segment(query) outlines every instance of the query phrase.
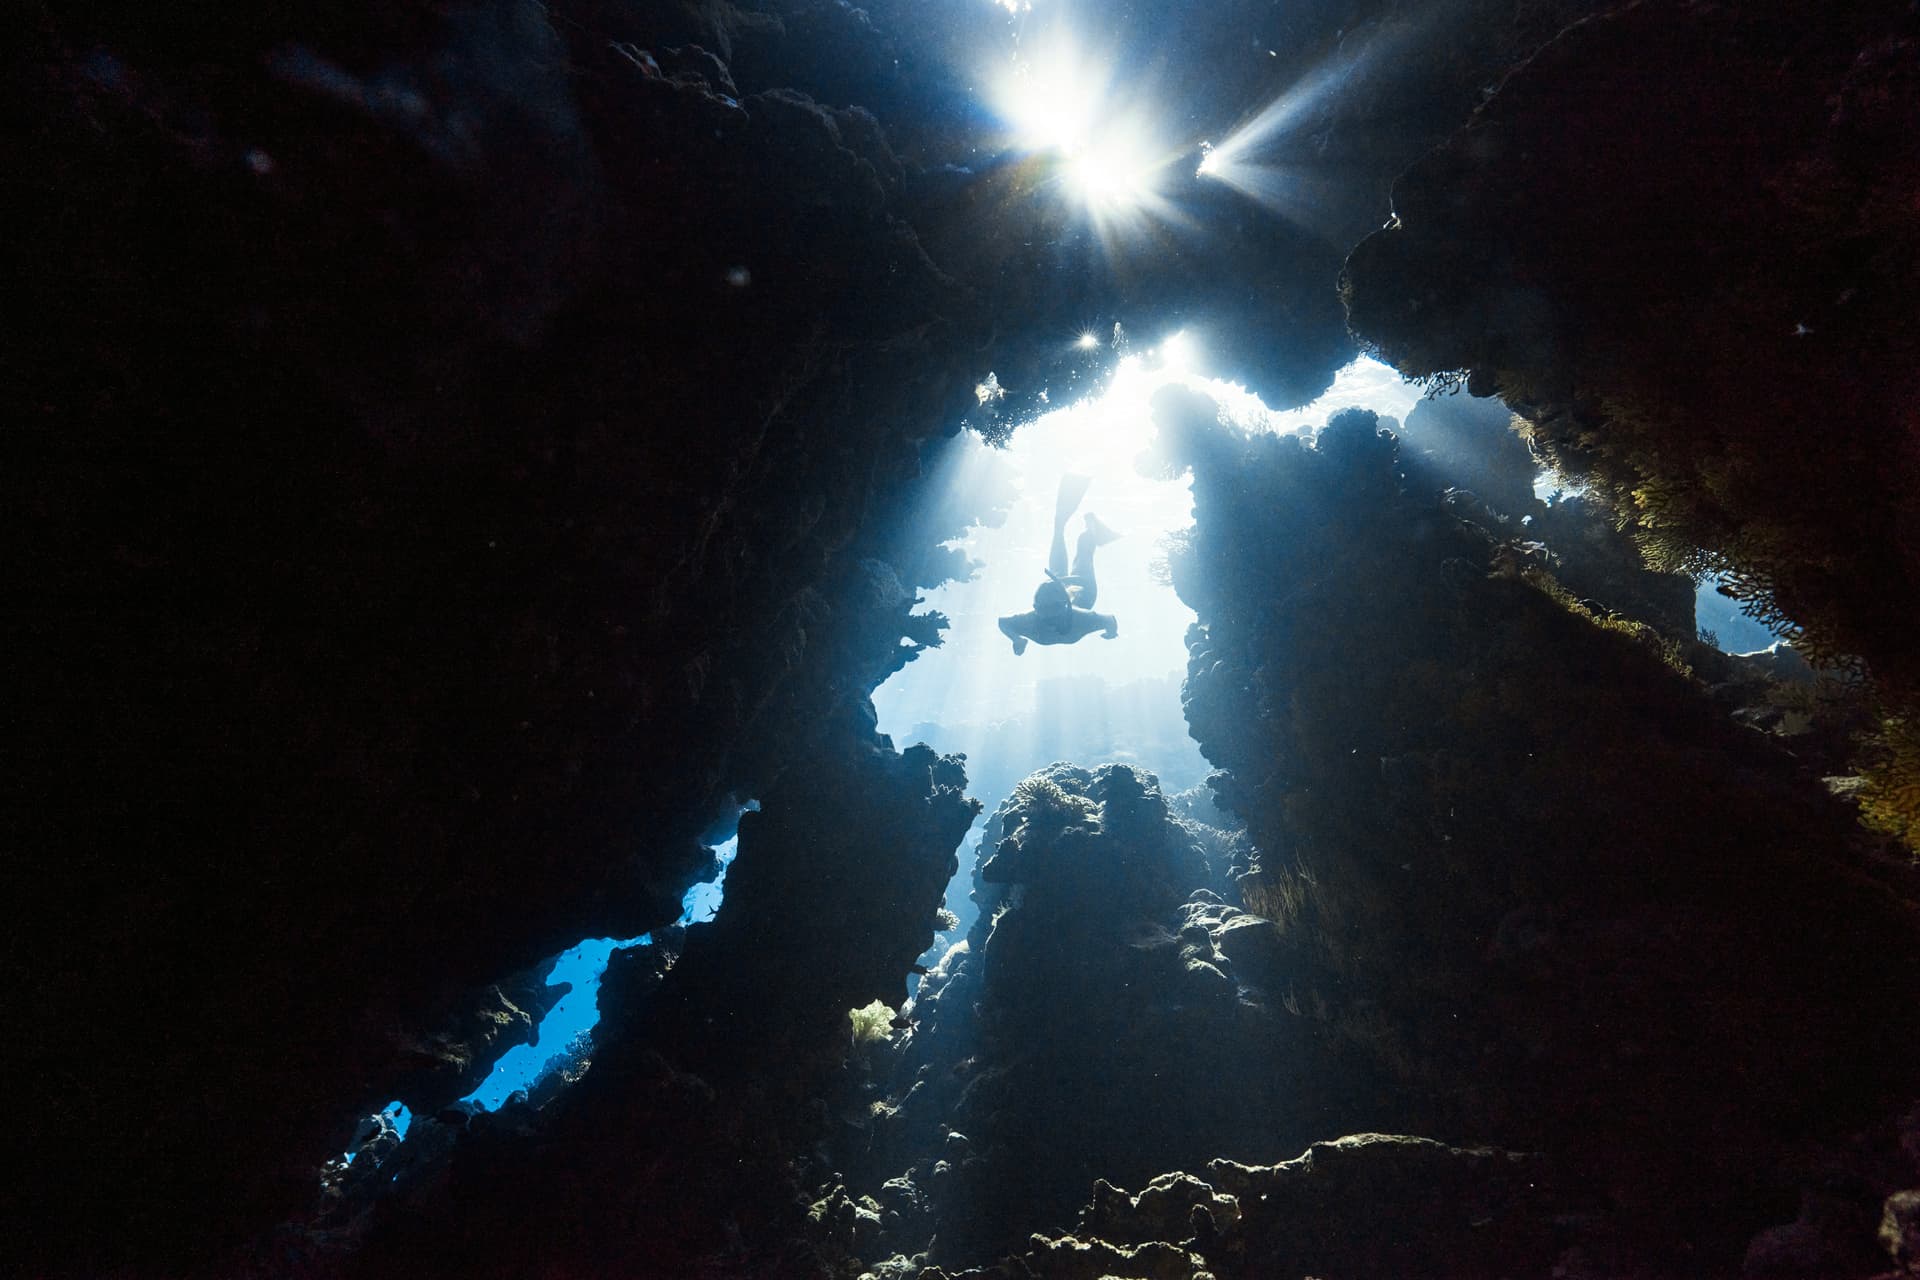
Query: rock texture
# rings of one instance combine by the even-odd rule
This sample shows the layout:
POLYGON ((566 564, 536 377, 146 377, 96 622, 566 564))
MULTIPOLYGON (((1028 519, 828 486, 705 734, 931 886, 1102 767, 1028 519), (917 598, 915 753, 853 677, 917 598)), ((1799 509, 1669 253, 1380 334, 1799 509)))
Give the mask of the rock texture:
POLYGON ((304 1203, 363 1111, 399 1094, 430 1108, 465 1087, 507 1041, 441 1029, 487 1018, 488 987, 587 936, 633 936, 673 920, 683 891, 712 864, 696 837, 730 800, 772 790, 803 727, 849 711, 880 678, 939 632, 889 565, 923 557, 896 540, 906 494, 979 371, 946 341, 967 294, 920 251, 884 174, 895 164, 870 117, 770 87, 744 97, 723 63, 686 40, 635 46, 678 22, 643 10, 615 30, 526 3, 222 24, 117 11, 41 12, 9 59, 12 167, 36 176, 8 255, 6 519, 10 528, 8 818, 7 900, 23 905, 15 997, 32 1188, 9 1204, 8 1248, 90 1269, 132 1255, 171 1272, 304 1203))
POLYGON ((1173 566, 1176 585, 1202 618, 1192 637, 1187 710, 1225 803, 1245 815, 1262 865, 1238 885, 1247 903, 1282 927, 1295 1002, 1398 1079, 1425 1132, 1464 1133, 1507 1148, 1550 1152, 1631 1220, 1648 1269, 1735 1270, 1742 1245, 1792 1189, 1807 1142, 1843 1143, 1857 1127, 1886 1135, 1916 1069, 1907 990, 1920 963, 1913 882, 1791 756, 1725 717, 1654 628, 1588 612, 1519 548, 1400 482, 1394 441, 1364 412, 1338 415, 1312 445, 1218 426, 1208 404, 1170 395, 1161 404, 1170 454, 1194 469, 1197 527, 1173 566))
POLYGON ((1333 1127, 1365 1070, 1325 1053, 1312 1026, 1282 1008, 1281 945, 1274 925, 1228 903, 1230 858, 1241 849, 1219 831, 1173 814, 1151 776, 1117 764, 1090 770, 1058 763, 1025 779, 990 822, 974 878, 980 920, 924 980, 909 1013, 912 1025, 845 1106, 851 1121, 838 1142, 840 1165, 879 1210, 873 1230, 848 1246, 859 1258, 927 1254, 946 1267, 987 1262, 1037 1231, 1058 1230, 1099 1177, 1139 1184, 1170 1168, 1198 1167, 1214 1156, 1259 1161, 1333 1127))
MULTIPOLYGON (((1134 1280, 1190 1280, 1307 1275, 1461 1277, 1533 1274, 1594 1275, 1577 1246, 1569 1245, 1581 1219, 1549 1188, 1544 1163, 1536 1157, 1482 1149, 1465 1150, 1406 1135, 1360 1134, 1315 1144, 1298 1158, 1259 1168, 1216 1159, 1208 1167, 1206 1180, 1187 1174, 1164 1174, 1134 1195, 1101 1181, 1071 1235, 1034 1238, 1027 1252, 992 1267, 952 1273, 952 1280, 1088 1280, 1111 1276, 1134 1280)), ((929 1267, 925 1280, 947 1280, 949 1272, 929 1267)))
MULTIPOLYGON (((13 1166, 26 1175, 0 1211, 0 1270, 37 1275, 829 1275, 892 1249, 964 1267, 1063 1229, 1098 1177, 1137 1187, 1185 1167, 1256 1222, 1240 1173, 1339 1134, 1386 1129, 1553 1155, 1609 1199, 1635 1265, 1851 1266, 1877 1230, 1909 1266, 1906 1160, 1885 1117, 1913 1073, 1911 886, 1774 740, 1728 725, 1736 704, 1836 774, 1853 712, 1768 703, 1776 684, 1717 669, 1718 704, 1692 685, 1678 598, 1573 508, 1521 512, 1511 451, 1441 507, 1436 480, 1352 422, 1315 448, 1190 432, 1201 523, 1172 563, 1197 609, 1189 718, 1246 833, 1186 826, 1134 769, 1066 769, 1005 813, 980 876, 987 917, 932 975, 895 1041, 853 1043, 848 1009, 901 999, 971 813, 959 762, 878 738, 867 694, 942 632, 915 594, 967 569, 941 545, 1005 498, 924 493, 963 423, 992 438, 1098 381, 1134 335, 1201 327, 1212 365, 1283 407, 1310 400, 1355 349, 1333 285, 1349 247, 1388 218, 1391 177, 1483 113, 1400 184, 1397 223, 1351 259, 1351 322, 1411 373, 1462 371, 1528 413, 1537 446, 1736 564, 1821 645, 1864 655, 1887 690, 1911 687, 1912 547, 1910 16, 1897 6, 1369 0, 1131 4, 1101 15, 1118 89, 1150 100, 1169 147, 1167 216, 1120 237, 1064 198, 1059 159, 1010 149, 982 82, 1045 33, 989 4, 466 0, 250 10, 44 0, 22 7, 0 61, 10 234, 0 241, 0 640, 13 1166), (534 975, 581 937, 654 935, 609 971, 603 1026, 518 1103, 486 1117, 454 1104, 551 996, 534 975), (1285 181, 1261 202, 1195 173, 1197 149, 1272 105, 1284 121, 1257 160, 1285 181), (724 919, 704 931, 669 928, 714 856, 701 837, 751 797, 724 919), (416 1114, 407 1142, 371 1111, 399 1096, 416 1114)), ((1214 1218, 1227 1251, 1187 1245, 1191 1237, 1126 1240, 1117 1208, 1054 1253, 1095 1269, 1401 1265, 1214 1218)), ((1506 1158, 1366 1143, 1316 1152, 1311 1176, 1399 1205, 1396 1174, 1344 1182, 1327 1168, 1456 1170, 1468 1204, 1506 1158)), ((1882 765, 1859 790, 1894 823, 1918 756, 1884 706, 1882 765)), ((1193 1188, 1177 1179, 1126 1212, 1155 1222, 1193 1188)))
POLYGON ((351 1253, 325 1237, 305 1237, 318 1266, 347 1266, 356 1275, 519 1276, 559 1263, 579 1273, 683 1277, 716 1268, 739 1274, 809 1274, 806 1256, 785 1256, 805 1232, 805 1156, 830 1130, 819 1099, 849 1051, 847 1010, 876 999, 901 1002, 906 968, 932 941, 935 911, 956 864, 953 850, 975 814, 958 762, 917 746, 896 754, 882 741, 842 747, 838 726, 824 726, 807 743, 807 756, 741 820, 739 856, 717 922, 625 957, 604 979, 595 1050, 578 1081, 540 1104, 513 1104, 468 1126, 464 1139, 405 1195, 377 1198, 354 1227, 351 1253))
POLYGON ((1528 419, 1530 436, 1558 467, 1597 486, 1667 564, 1710 563, 1735 570, 1735 588, 1762 616, 1791 626, 1811 653, 1862 660, 1882 686, 1890 718, 1867 811, 1891 831, 1920 837, 1920 746, 1914 738, 1920 667, 1910 621, 1920 581, 1920 456, 1909 301, 1920 269, 1920 160, 1894 137, 1920 106, 1915 17, 1906 3, 1865 3, 1832 14, 1793 4, 1733 6, 1665 0, 1630 6, 1572 27, 1508 76, 1467 128, 1398 179, 1393 223, 1355 248, 1345 285, 1354 330, 1405 373, 1497 391, 1528 419))

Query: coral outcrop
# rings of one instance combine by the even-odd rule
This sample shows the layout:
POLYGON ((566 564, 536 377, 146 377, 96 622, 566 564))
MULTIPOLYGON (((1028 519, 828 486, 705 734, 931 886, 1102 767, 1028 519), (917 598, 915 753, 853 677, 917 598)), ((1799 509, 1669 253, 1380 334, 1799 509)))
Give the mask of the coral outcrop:
POLYGON ((1901 994, 1920 973, 1914 882, 1794 758, 1724 714, 1657 630, 1583 609, 1518 547, 1401 482, 1394 439, 1362 412, 1337 416, 1312 444, 1221 427, 1207 402, 1170 393, 1160 403, 1169 454, 1193 469, 1197 526, 1173 563, 1175 585, 1201 615, 1192 637, 1187 710, 1225 804, 1244 815, 1261 862, 1239 889, 1282 929, 1298 1006, 1393 1075, 1418 1118, 1413 1130, 1550 1153, 1630 1219, 1648 1270, 1735 1269, 1745 1240, 1792 1194, 1809 1143, 1843 1144, 1855 1129, 1889 1134, 1916 1067, 1913 1015, 1901 994))
POLYGON ((1862 3, 1836 13, 1795 4, 1728 6, 1664 0, 1629 6, 1571 27, 1507 77, 1466 128, 1396 181, 1393 222, 1354 249, 1345 286, 1354 330, 1408 376, 1470 382, 1519 410, 1537 447, 1563 472, 1596 487, 1667 566, 1707 563, 1734 571, 1733 589, 1763 618, 1790 625, 1803 648, 1820 658, 1863 660, 1883 689, 1893 721, 1878 819, 1902 831, 1920 810, 1899 746, 1920 697, 1920 649, 1912 641, 1913 602, 1920 597, 1920 420, 1908 371, 1917 361, 1909 301, 1920 278, 1920 161, 1891 139, 1920 109, 1913 13, 1905 3, 1862 3))
POLYGON ((1473 1227, 1535 1156, 1570 1178, 1621 1268, 1845 1268, 1912 1256, 1912 1171, 1892 1125, 1914 1084, 1912 881, 1815 774, 1897 832, 1914 816, 1914 598, 1912 17, 1902 7, 1567 0, 1228 0, 1198 21, 1180 0, 1145 0, 1102 14, 1114 93, 1152 105, 1166 151, 1161 215, 1126 227, 1069 199, 1060 158, 1011 144, 985 73, 1043 45, 1041 26, 992 5, 820 0, 497 0, 227 9, 43 0, 22 7, 0 61, 10 234, 0 241, 0 638, 13 1164, 27 1175, 0 1211, 0 1270, 45 1276, 781 1275, 995 1265, 1047 1232, 1049 1266, 1164 1272, 1406 1266, 1311 1224, 1364 1222, 1370 1199, 1462 1257, 1554 1259, 1530 1200, 1473 1227), (949 540, 1005 505, 1005 489, 933 494, 964 424, 991 438, 1099 383, 1132 342, 1194 326, 1213 367, 1285 408, 1312 399, 1356 350, 1347 322, 1407 371, 1502 394, 1543 454, 1644 518, 1643 542, 1676 565, 1704 546, 1829 651, 1865 657, 1886 705, 1809 692, 1698 651, 1676 579, 1642 571, 1584 501, 1527 506, 1523 460, 1483 397, 1410 414, 1405 457, 1354 418, 1307 445, 1173 425, 1200 515, 1170 564, 1197 611, 1186 707, 1230 817, 1123 764, 1048 769, 1001 810, 975 874, 984 914, 887 1029, 854 1039, 849 1008, 901 1008, 973 811, 959 760, 878 737, 868 694, 944 630, 918 594, 971 569, 949 540), (600 1028, 497 1114, 458 1102, 550 998, 543 963, 584 937, 640 937, 608 969, 600 1028), (720 920, 676 930, 685 891, 715 871, 711 830, 753 798, 720 920), (1256 118, 1271 126, 1236 186, 1197 162, 1256 118), (1882 729, 1867 781, 1836 777, 1867 710, 1882 729), (1424 1177, 1454 1188, 1422 1214, 1405 1187, 1424 1177), (1431 1137, 1321 1144, 1371 1130, 1431 1137))
POLYGON ((970 933, 924 979, 909 1014, 913 1024, 849 1108, 861 1108, 839 1142, 841 1165, 881 1208, 866 1258, 927 1253, 944 1266, 984 1263, 1019 1246, 1030 1232, 1060 1229, 1099 1177, 1140 1185, 1164 1171, 1226 1157, 1256 1162, 1310 1141, 1355 1081, 1322 1051, 1313 1027, 1284 1011, 1280 943, 1273 925, 1230 904, 1229 860, 1238 846, 1216 829, 1173 813, 1151 775, 1117 764, 1091 769, 1059 763, 1026 778, 990 822, 974 878, 981 915, 970 933))

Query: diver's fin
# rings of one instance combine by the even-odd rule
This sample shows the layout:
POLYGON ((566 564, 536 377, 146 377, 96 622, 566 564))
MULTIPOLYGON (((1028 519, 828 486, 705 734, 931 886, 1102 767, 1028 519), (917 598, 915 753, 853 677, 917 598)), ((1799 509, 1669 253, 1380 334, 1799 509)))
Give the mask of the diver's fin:
POLYGON ((1121 534, 1107 525, 1094 513, 1088 512, 1085 517, 1085 533, 1091 535, 1097 545, 1103 545, 1119 538, 1121 534))
POLYGON ((1057 492, 1055 523, 1057 528, 1064 528, 1067 521, 1078 508, 1091 483, 1091 477, 1075 473, 1066 473, 1061 476, 1057 492))

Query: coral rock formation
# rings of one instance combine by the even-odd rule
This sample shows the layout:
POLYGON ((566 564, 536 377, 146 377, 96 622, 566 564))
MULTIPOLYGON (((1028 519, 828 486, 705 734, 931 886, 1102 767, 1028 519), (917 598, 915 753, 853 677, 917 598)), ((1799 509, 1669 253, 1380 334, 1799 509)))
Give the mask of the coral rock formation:
POLYGON ((1210 403, 1169 392, 1160 404, 1169 453, 1194 469, 1197 526, 1173 563, 1175 585, 1201 615, 1191 639, 1187 710, 1225 803, 1245 815, 1260 861, 1241 890, 1284 930, 1298 1004, 1397 1078, 1420 1132, 1463 1133, 1506 1148, 1547 1151, 1630 1217, 1647 1268, 1734 1267, 1745 1241, 1792 1191, 1805 1142, 1842 1143, 1855 1126, 1883 1131, 1919 1065, 1908 987, 1920 974, 1913 882, 1791 756, 1728 719, 1653 628, 1591 614, 1509 544, 1397 478, 1395 441, 1366 413, 1341 414, 1310 444, 1218 426, 1210 403), (1722 1172, 1703 1185, 1702 1160, 1722 1172))

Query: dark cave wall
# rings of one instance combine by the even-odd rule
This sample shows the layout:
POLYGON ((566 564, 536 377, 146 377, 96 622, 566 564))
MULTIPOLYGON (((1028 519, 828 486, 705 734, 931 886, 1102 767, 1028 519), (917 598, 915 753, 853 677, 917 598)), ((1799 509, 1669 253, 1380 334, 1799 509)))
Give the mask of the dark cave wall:
POLYGON ((1228 905, 1230 860, 1246 851, 1220 830, 1174 815, 1152 774, 1114 763, 1087 769, 1059 762, 1024 779, 991 819, 973 875, 979 919, 924 980, 911 1009, 912 1030, 876 1058, 870 1089, 847 1108, 834 1153, 850 1196, 873 1195, 885 1211, 873 1231, 853 1231, 848 1250, 867 1261, 926 1252, 941 1266, 983 1264, 1022 1247, 1030 1233, 1063 1227, 1100 1177, 1137 1182, 1220 1155, 1256 1161, 1309 1142, 1347 1087, 1341 1071, 1270 995, 1271 927, 1228 905))
POLYGON ((1595 486, 1665 563, 1732 569, 1735 590, 1762 618, 1790 625, 1801 647, 1818 658, 1865 660, 1890 717, 1867 795, 1869 817, 1912 840, 1918 815, 1913 728, 1920 678, 1911 626, 1920 585, 1920 416, 1912 383, 1920 166, 1908 135, 1920 101, 1915 13, 1907 4, 1724 6, 1661 0, 1575 26, 1514 71, 1459 135, 1411 167, 1395 184, 1395 221, 1352 252, 1345 285, 1354 332, 1410 377, 1471 376, 1475 391, 1497 391, 1525 416, 1533 441, 1563 473, 1595 486))
POLYGON ((694 839, 728 798, 768 791, 791 754, 796 726, 839 718, 933 629, 883 561, 904 493, 972 370, 939 353, 963 295, 919 252, 862 149, 887 164, 872 124, 788 94, 728 103, 723 69, 692 54, 666 67, 561 30, 533 6, 471 6, 448 13, 185 31, 120 15, 41 15, 32 47, 10 56, 9 91, 34 128, 9 140, 34 195, 9 253, 7 498, 14 608, 7 613, 9 901, 19 904, 18 1061, 34 1100, 22 1140, 35 1185, 9 1208, 8 1247, 48 1258, 134 1253, 170 1271, 310 1198, 319 1160, 343 1146, 355 1111, 403 1091, 417 1104, 450 1100, 484 1062, 420 1042, 474 1005, 467 993, 590 935, 629 936, 670 921, 708 857, 694 839), (124 1224, 117 1238, 89 1228, 110 1207, 124 1224))
MULTIPOLYGON (((337 1273, 346 1243, 371 1241, 363 1266, 524 1267, 542 1231, 604 1264, 656 1230, 655 1203, 696 1187, 650 1265, 812 1275, 829 1261, 783 1250, 824 1172, 810 1164, 850 1005, 887 992, 930 929, 922 902, 965 827, 956 766, 874 742, 864 695, 940 629, 910 594, 959 566, 929 553, 978 511, 922 512, 915 490, 964 412, 990 433, 1111 358, 1062 357, 1073 333, 1117 319, 1148 337, 1189 322, 1218 326, 1209 353, 1277 405, 1309 399, 1353 351, 1331 288, 1346 246, 1382 219, 1390 176, 1450 132, 1512 61, 1592 5, 1488 2, 1452 7, 1370 4, 1129 8, 1110 25, 1128 75, 1173 93, 1182 136, 1215 136, 1305 72, 1371 67, 1315 101, 1284 160, 1314 171, 1323 221, 1298 227, 1172 172, 1190 220, 1113 261, 1051 196, 1045 167, 1002 154, 968 78, 1011 29, 993 6, 957 7, 943 28, 908 6, 465 3, 223 13, 32 4, 3 62, 15 230, 2 247, 0 527, 6 534, 5 898, 17 911, 8 990, 26 1191, 7 1205, 0 1257, 42 1271, 337 1273), (341 1228, 288 1228, 258 1253, 220 1251, 311 1201, 320 1160, 345 1145, 360 1110, 400 1093, 429 1112, 463 1092, 539 1000, 527 968, 582 937, 657 930, 711 860, 697 839, 718 811, 751 795, 771 806, 744 838, 739 925, 622 960, 607 985, 611 1021, 576 1102, 436 1126, 396 1199, 341 1228), (991 369, 1011 395, 982 415, 972 388, 991 369)), ((1877 939, 1906 954, 1870 880, 1851 903, 1786 847, 1844 848, 1830 809, 1737 749, 1725 774, 1694 758, 1725 746, 1624 637, 1595 642, 1508 575, 1468 595, 1515 618, 1499 652, 1530 673, 1540 644, 1597 654, 1593 683, 1569 691, 1556 671, 1490 709, 1390 644, 1379 669, 1409 672, 1403 703, 1345 695, 1305 706, 1301 744, 1245 717, 1285 669, 1232 651, 1195 676, 1196 727, 1228 759, 1275 876, 1312 862, 1302 829, 1374 849, 1327 904, 1433 945, 1439 990, 1467 982, 1487 915, 1550 898, 1507 821, 1567 875, 1637 848, 1599 903, 1631 926, 1572 953, 1646 971, 1752 942, 1756 976, 1709 968, 1713 982, 1780 981, 1780 1009, 1738 1008, 1705 1025, 1755 1035, 1803 1013, 1815 1029, 1715 1115, 1899 1030, 1900 1000, 1855 1019, 1904 970, 1849 967, 1877 939), (1435 781, 1420 744, 1382 757, 1378 815, 1286 806, 1268 771, 1284 746, 1345 785, 1332 727, 1446 706, 1496 740, 1534 694, 1644 714, 1675 746, 1565 798, 1596 825, 1571 839, 1493 767, 1435 781), (1595 798, 1644 783, 1677 751, 1732 814, 1735 773, 1769 801, 1698 846, 1743 870, 1668 869, 1595 798), (1477 822, 1504 887, 1438 885, 1466 923, 1429 920, 1380 859, 1427 829, 1435 786, 1488 787, 1477 822), (1738 897, 1751 859, 1773 895, 1755 918, 1623 958, 1647 925, 1636 883, 1738 897), (1819 912, 1866 940, 1797 974, 1786 942, 1819 912)), ((1907 269, 1907 171, 1877 162, 1908 98, 1897 41, 1839 75, 1844 23, 1772 76, 1841 86, 1839 104, 1783 202, 1799 222, 1731 225, 1772 253, 1814 224, 1823 261, 1867 262, 1858 315, 1884 316, 1907 269)), ((1407 640, 1483 661, 1495 643, 1430 596, 1486 548, 1428 554, 1459 531, 1441 519, 1333 548, 1432 604, 1407 640), (1438 570, 1407 584, 1403 556, 1438 570)), ((1457 1081, 1466 1059, 1396 1000, 1390 963, 1301 953, 1378 996, 1329 1001, 1326 1022, 1424 1081, 1457 1081)), ((1267 559, 1227 577, 1209 608, 1296 616, 1298 565, 1267 559)), ((1543 1093, 1519 1087, 1510 1117, 1473 1092, 1432 1112, 1519 1134, 1549 1131, 1543 1093)), ((1903 582, 1904 514, 1859 534, 1889 551, 1864 569, 1903 582)), ((1908 421, 1883 384, 1863 375, 1847 422, 1908 421)), ((1386 602, 1336 601, 1337 635, 1379 638, 1386 602)), ((1550 1061, 1622 1052, 1565 1026, 1540 1042, 1550 1061)), ((1507 1079, 1538 1085, 1501 1028, 1480 1024, 1507 1079)), ((1531 1017, 1566 975, 1529 987, 1500 996, 1531 1017)), ((1899 468, 1857 502, 1901 512, 1899 468)), ((1572 926, 1516 924, 1521 955, 1572 926)), ((1851 639, 1885 678, 1900 662, 1851 639)), ((1869 1063, 1900 1079, 1899 1044, 1869 1063)), ((1424 226, 1412 179, 1402 228, 1424 226)), ((1435 369, 1492 366, 1476 349, 1435 369)))
MULTIPOLYGON (((1682 650, 1650 628, 1586 612, 1513 541, 1502 542, 1400 479, 1395 441, 1362 412, 1337 416, 1313 446, 1215 425, 1210 402, 1168 395, 1159 403, 1169 453, 1194 467, 1196 530, 1173 564, 1175 585, 1201 616, 1192 640, 1186 707, 1226 805, 1245 816, 1262 865, 1238 886, 1249 905, 1283 926, 1294 1003, 1395 1076, 1419 1134, 1546 1152, 1606 1202, 1637 1274, 1728 1274, 1758 1230, 1790 1219, 1817 1152, 1863 1132, 1889 1148, 1917 1078, 1910 990, 1920 964, 1916 882, 1800 764, 1761 734, 1735 726, 1682 666, 1682 650)), ((1851 1213, 1867 1217, 1901 1177, 1899 1160, 1847 1187, 1851 1213)), ((1825 1262, 1865 1274, 1877 1254, 1865 1229, 1825 1262)))
MULTIPOLYGON (((695 838, 722 805, 775 784, 800 726, 843 714, 934 622, 912 622, 868 562, 924 563, 928 546, 897 540, 923 455, 998 368, 1013 411, 1063 376, 1057 337, 1102 316, 1157 330, 1215 309, 1293 363, 1246 362, 1277 399, 1311 396, 1350 350, 1328 290, 1340 249, 1211 196, 1211 247, 1174 238, 1117 271, 1039 190, 1043 175, 1000 156, 970 80, 978 47, 1008 48, 1005 23, 985 5, 941 29, 886 7, 477 3, 216 14, 124 5, 28 5, 4 65, 16 225, 3 250, 6 585, 8 900, 22 905, 12 996, 33 1188, 9 1207, 7 1247, 51 1263, 137 1257, 171 1269, 299 1204, 361 1109, 400 1092, 428 1106, 458 1095, 492 1052, 466 1033, 498 982, 587 934, 627 936, 664 923, 708 860, 695 838), (869 611, 881 631, 856 659, 818 639, 869 611), (125 1228, 110 1240, 89 1227, 109 1207, 125 1228)), ((1390 8, 1301 12, 1278 60, 1240 58, 1233 76, 1192 77, 1213 46, 1160 45, 1158 83, 1195 85, 1187 124, 1214 129, 1390 8)), ((1320 138, 1368 138, 1379 153, 1356 189, 1383 183, 1438 127, 1327 108, 1320 138)), ((1513 47, 1503 33, 1444 66, 1409 99, 1469 101, 1476 57, 1513 47)), ((1168 28, 1165 6, 1128 17, 1135 47, 1168 28)))
POLYGON ((903 1001, 907 967, 932 941, 935 913, 956 863, 953 851, 976 814, 959 761, 919 746, 899 754, 857 725, 823 724, 796 745, 802 755, 741 822, 741 846, 724 910, 713 925, 689 928, 667 957, 659 946, 621 953, 601 989, 603 1020, 586 1074, 537 1109, 518 1103, 468 1122, 459 1148, 398 1195, 382 1197, 346 1227, 358 1247, 349 1253, 323 1230, 290 1236, 318 1274, 522 1277, 559 1266, 569 1273, 677 1277, 695 1274, 816 1275, 823 1266, 804 1243, 808 1190, 825 1172, 810 1157, 832 1128, 820 1099, 849 1052, 848 1010, 874 1000, 903 1001))

